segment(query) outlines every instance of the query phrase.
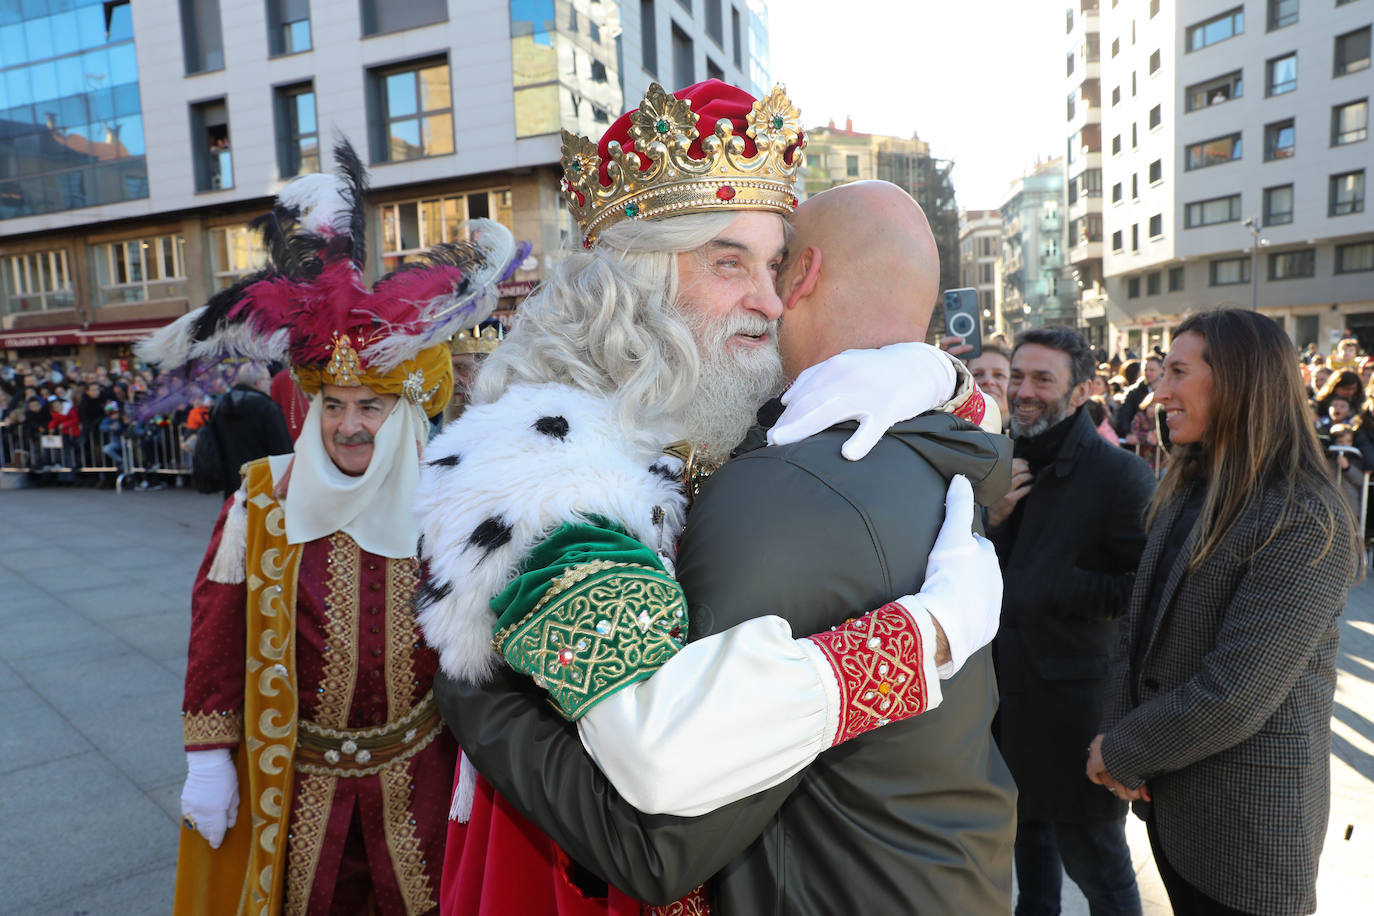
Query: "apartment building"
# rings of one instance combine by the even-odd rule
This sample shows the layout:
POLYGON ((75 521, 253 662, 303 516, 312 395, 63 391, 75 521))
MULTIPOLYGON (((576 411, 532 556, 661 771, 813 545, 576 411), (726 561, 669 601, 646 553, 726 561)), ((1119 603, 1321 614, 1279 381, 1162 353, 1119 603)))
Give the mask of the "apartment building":
POLYGON ((541 279, 576 232, 558 196, 560 128, 596 137, 655 80, 676 88, 714 75, 760 93, 767 80, 767 8, 760 0, 378 0, 328 4, 306 0, 181 0, 153 5, 95 0, 28 0, 0 6, 0 354, 78 358, 86 365, 129 357, 130 342, 184 313, 264 262, 265 254, 247 225, 290 177, 331 168, 335 138, 348 137, 369 167, 373 189, 368 202, 369 276, 379 276, 431 244, 462 238, 467 218, 493 217, 533 244, 532 254, 503 288, 502 308, 513 308, 541 279))
POLYGON ((967 210, 959 212, 959 287, 976 289, 983 316, 983 335, 1004 332, 1004 326, 998 301, 999 286, 998 259, 1001 248, 1001 216, 998 210, 967 210))
POLYGON ((1065 233, 1063 244, 1068 301, 1076 300, 1075 322, 1092 345, 1105 347, 1107 338, 1106 289, 1103 279, 1102 118, 1101 48, 1098 0, 1081 0, 1066 12, 1066 29, 1068 37, 1066 114, 1068 135, 1065 157, 1065 233))
POLYGON ((1115 331, 1110 345, 1140 352, 1168 342, 1168 331, 1186 312, 1221 305, 1256 307, 1282 324, 1296 343, 1328 347, 1349 328, 1374 347, 1374 216, 1366 205, 1366 180, 1374 159, 1368 135, 1370 97, 1374 94, 1370 41, 1374 4, 1367 0, 1192 0, 1182 3, 1155 0, 1103 2, 1097 13, 1100 41, 1103 257, 1107 318, 1115 331))
POLYGON ((1000 327, 1013 336, 1026 328, 1058 324, 1074 325, 1075 317, 1073 298, 1061 296, 1060 289, 1064 265, 1062 207, 1064 180, 1064 160, 1057 157, 1038 164, 1026 175, 1014 181, 1001 207, 1001 287, 998 300, 1000 327))

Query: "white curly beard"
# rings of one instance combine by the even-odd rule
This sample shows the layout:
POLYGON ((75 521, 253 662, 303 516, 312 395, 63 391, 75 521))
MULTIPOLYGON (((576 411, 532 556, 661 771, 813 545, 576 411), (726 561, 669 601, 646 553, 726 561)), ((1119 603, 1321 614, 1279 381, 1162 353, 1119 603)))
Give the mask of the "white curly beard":
POLYGON ((696 395, 680 419, 686 437, 707 461, 724 462, 755 422, 758 408, 781 391, 785 379, 777 346, 777 321, 770 322, 754 313, 731 313, 716 319, 705 318, 689 304, 679 303, 677 312, 697 341, 700 363, 699 380, 696 395), (761 347, 727 348, 730 337, 741 334, 768 334, 768 345, 761 347))

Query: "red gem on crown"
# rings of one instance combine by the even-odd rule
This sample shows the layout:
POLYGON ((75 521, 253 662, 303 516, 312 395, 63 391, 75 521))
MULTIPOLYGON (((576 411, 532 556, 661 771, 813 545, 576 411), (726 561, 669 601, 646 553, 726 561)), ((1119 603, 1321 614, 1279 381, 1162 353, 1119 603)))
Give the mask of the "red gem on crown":
POLYGON ((729 185, 725 185, 717 189, 716 196, 723 201, 728 201, 733 199, 736 195, 735 189, 729 185))

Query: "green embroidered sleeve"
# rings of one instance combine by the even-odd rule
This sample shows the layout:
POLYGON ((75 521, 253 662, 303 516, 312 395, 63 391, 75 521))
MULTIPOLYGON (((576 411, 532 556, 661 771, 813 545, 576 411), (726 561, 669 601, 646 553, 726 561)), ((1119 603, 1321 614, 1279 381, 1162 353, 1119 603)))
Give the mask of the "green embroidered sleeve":
POLYGON ((621 688, 648 677, 679 650, 687 634, 687 606, 681 589, 654 552, 613 523, 599 518, 586 523, 562 525, 532 551, 515 580, 490 603, 498 617, 494 642, 513 668, 527 674, 544 687, 565 717, 576 720, 595 704, 621 688))

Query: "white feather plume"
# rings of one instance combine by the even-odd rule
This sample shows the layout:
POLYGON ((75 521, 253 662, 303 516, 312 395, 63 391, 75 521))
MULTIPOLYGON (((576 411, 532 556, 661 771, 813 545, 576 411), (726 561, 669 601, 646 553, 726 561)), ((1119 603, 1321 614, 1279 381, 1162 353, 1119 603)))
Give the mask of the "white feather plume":
POLYGON ((300 225, 307 231, 318 234, 333 235, 348 232, 352 215, 351 194, 345 182, 336 176, 320 173, 313 173, 295 178, 278 192, 278 200, 281 205, 298 209, 300 225))
POLYGON ((202 306, 189 312, 138 341, 134 348, 135 355, 145 363, 166 367, 182 366, 188 362, 195 342, 193 338, 194 326, 206 309, 202 306))

